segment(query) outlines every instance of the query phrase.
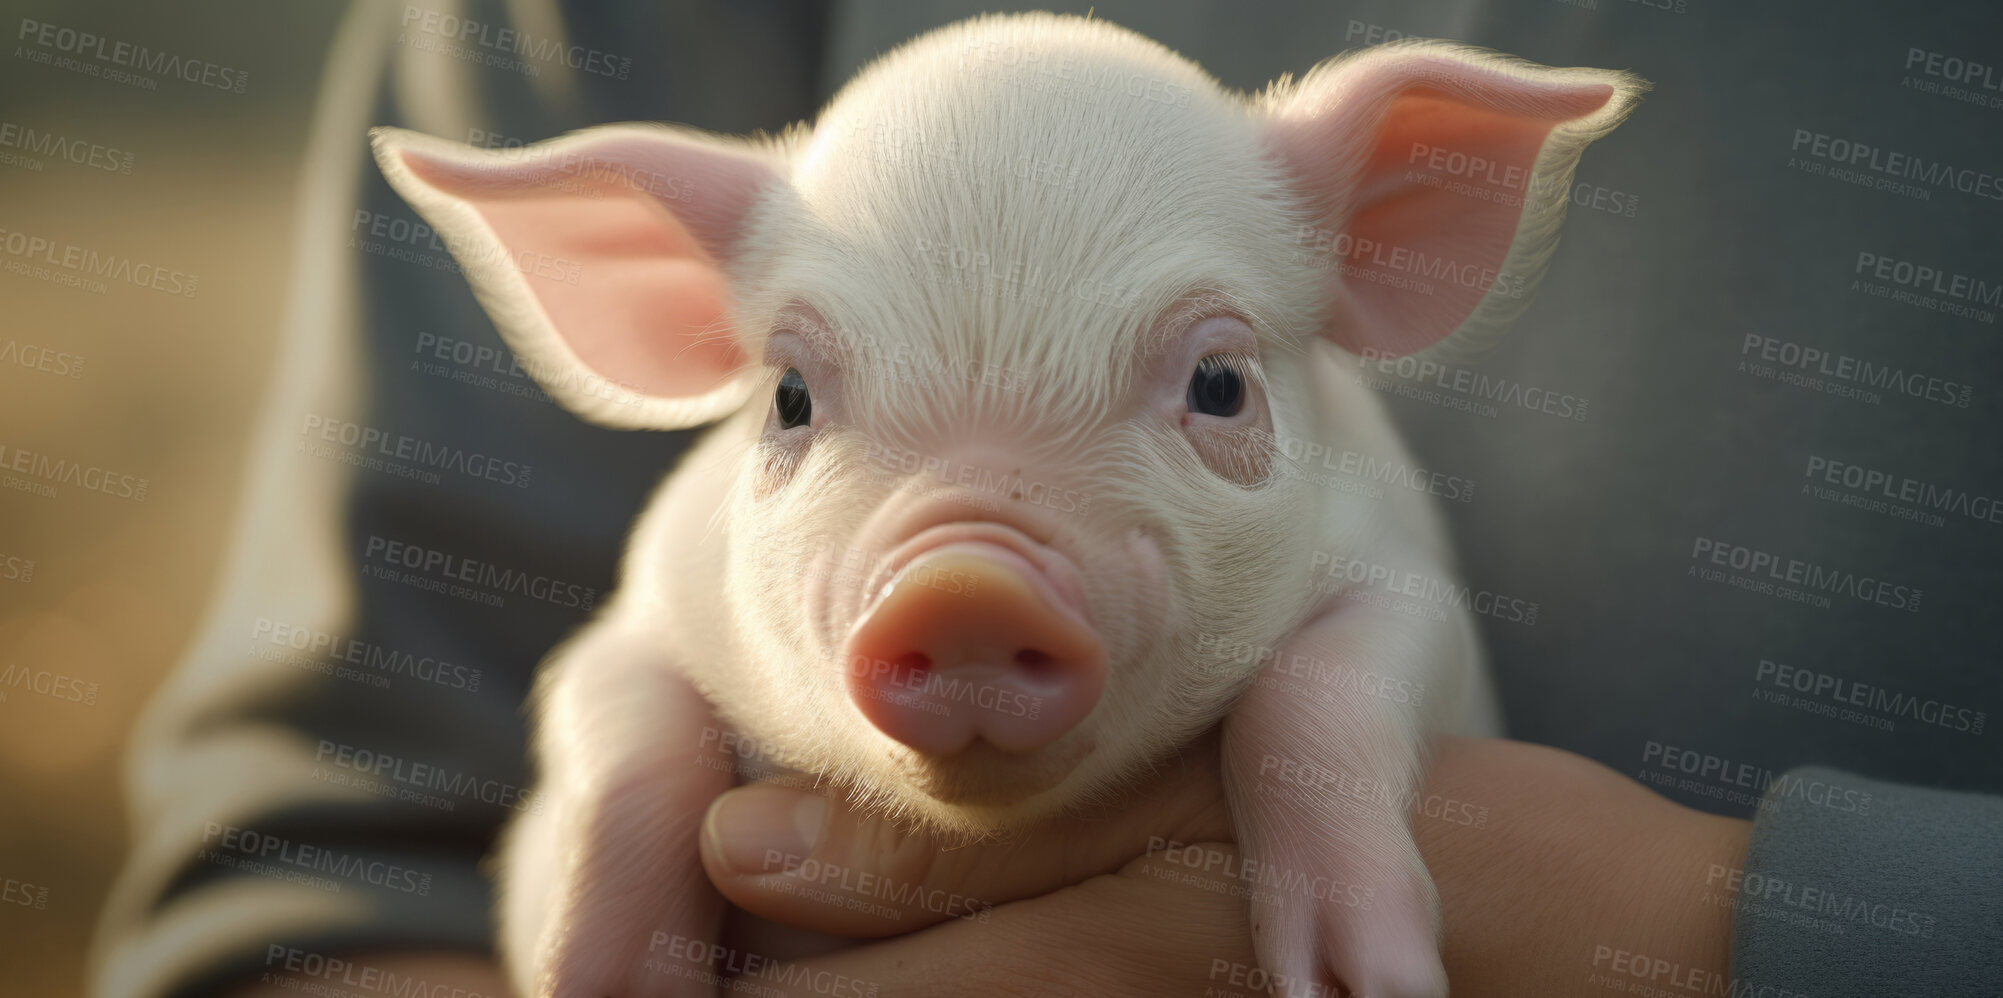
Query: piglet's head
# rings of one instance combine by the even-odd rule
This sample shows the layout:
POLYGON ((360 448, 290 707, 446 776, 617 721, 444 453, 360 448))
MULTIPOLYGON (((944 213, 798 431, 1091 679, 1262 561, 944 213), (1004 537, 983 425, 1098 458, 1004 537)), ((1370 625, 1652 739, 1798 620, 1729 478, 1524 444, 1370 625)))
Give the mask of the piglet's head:
POLYGON ((1446 43, 1395 44, 1339 59, 1253 99, 1226 92, 1191 62, 1106 22, 1038 15, 968 21, 923 36, 864 70, 811 127, 752 142, 657 126, 605 126, 504 154, 383 128, 374 141, 388 179, 443 234, 497 327, 553 397, 587 418, 618 427, 668 429, 728 419, 746 445, 684 474, 727 478, 722 515, 687 531, 720 530, 728 563, 713 647, 675 649, 728 718, 788 760, 937 825, 988 831, 1100 794, 1217 721, 1272 647, 1315 608, 1305 558, 1371 535, 1382 506, 1283 474, 1288 441, 1324 441, 1360 403, 1313 369, 1331 350, 1397 355, 1481 336, 1511 319, 1549 258, 1580 149, 1620 121, 1640 87, 1618 72, 1548 69, 1446 43))

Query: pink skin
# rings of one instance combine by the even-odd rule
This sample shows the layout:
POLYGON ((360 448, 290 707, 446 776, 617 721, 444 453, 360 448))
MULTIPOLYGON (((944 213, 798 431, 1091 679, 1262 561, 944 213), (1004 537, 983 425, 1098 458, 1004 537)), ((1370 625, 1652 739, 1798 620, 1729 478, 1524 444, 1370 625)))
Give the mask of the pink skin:
MULTIPOLYGON (((1223 725, 1226 788, 1244 857, 1262 868, 1327 877, 1254 895, 1251 916, 1255 940, 1271 973, 1294 982, 1339 978, 1357 996, 1444 994, 1446 978, 1437 947, 1412 943, 1437 940, 1437 896, 1398 805, 1420 786, 1421 762, 1410 749, 1414 734, 1395 717, 1358 698, 1297 697, 1280 685, 1253 685, 1223 725)), ((1394 614, 1332 597, 1318 615, 1281 645, 1276 662, 1296 658, 1361 669, 1397 670, 1401 666, 1463 654, 1451 629, 1412 631, 1394 614)))
POLYGON ((1061 555, 998 523, 959 523, 930 528, 899 547, 888 559, 892 580, 872 597, 846 644, 847 680, 853 702, 879 731, 924 754, 945 756, 958 753, 978 738, 1011 755, 1044 747, 1076 726, 1095 706, 1106 675, 1104 649, 1086 617, 1076 569, 1061 555))
POLYGON ((466 191, 468 199, 508 245, 507 264, 528 278, 541 305, 566 333, 566 343, 585 366, 601 375, 665 395, 690 396, 714 390, 745 358, 730 339, 702 339, 692 343, 640 333, 649 328, 704 328, 725 320, 728 289, 707 256, 723 256, 741 220, 741 207, 775 176, 766 162, 738 151, 620 136, 594 152, 634 170, 673 176, 710 196, 678 215, 679 226, 661 226, 657 208, 643 200, 620 196, 619 185, 584 175, 566 177, 566 183, 591 187, 596 198, 551 199, 520 196, 548 182, 553 164, 530 157, 502 169, 435 160, 410 159, 410 169, 429 184, 466 191), (514 177, 515 184, 496 182, 501 177, 514 177))
MULTIPOLYGON (((845 541, 819 552, 802 594, 818 657, 841 670, 850 701, 864 718, 922 765, 945 764, 956 774, 988 773, 1009 782, 1032 770, 1056 779, 1090 747, 1090 717, 1110 676, 1137 653, 1164 620, 1169 589, 1161 552, 1144 531, 1130 528, 1114 535, 1063 512, 957 488, 936 488, 922 473, 915 482, 888 491, 845 541), (859 585, 830 583, 844 575, 833 562, 860 553, 869 567, 859 585), (967 753, 978 742, 996 753, 967 753), (920 655, 928 666, 922 673, 913 669, 920 655)), ((1026 465, 1017 446, 965 442, 933 448, 946 468, 1014 472, 1038 482, 1072 482, 1089 489, 1090 469, 1026 465)), ((778 350, 772 366, 800 366, 816 384, 814 432, 846 415, 841 380, 791 347, 778 350)), ((809 429, 775 430, 769 421, 765 434, 807 433, 809 429)))
MULTIPOLYGON (((1091 746, 1091 715, 1107 682, 1164 623, 1169 589, 1161 552, 1144 530, 1127 529, 1115 534, 1065 522, 1065 515, 1008 500, 985 510, 960 490, 916 490, 893 489, 857 528, 849 545, 822 550, 802 597, 823 657, 842 672, 851 702, 868 722, 927 767, 942 763, 958 774, 988 773, 1008 781, 1039 770, 1031 785, 1057 778, 1091 746), (876 552, 859 586, 829 583, 840 574, 831 563, 849 551, 876 552), (919 654, 928 661, 924 674, 910 668, 919 654), (995 753, 967 753, 980 742, 995 753)), ((965 446, 951 449, 953 467, 1020 469, 1005 447, 965 446)), ((840 408, 834 381, 827 381, 830 412, 840 408)), ((1052 469, 1044 478, 1075 478, 1079 470, 1052 469)))
MULTIPOLYGON (((389 178, 447 240, 506 338, 563 404, 600 423, 655 429, 692 426, 771 399, 749 392, 769 366, 795 366, 815 392, 812 426, 777 428, 738 418, 657 496, 637 531, 621 599, 552 662, 541 693, 537 741, 548 807, 515 825, 505 863, 503 942, 518 986, 544 996, 707 994, 700 980, 648 969, 662 939, 714 939, 720 903, 702 880, 690 821, 731 777, 698 758, 716 723, 696 684, 740 725, 771 707, 730 658, 719 565, 749 557, 717 540, 726 462, 757 451, 784 469, 832 422, 854 431, 833 374, 768 314, 743 330, 731 303, 791 295, 793 288, 747 287, 804 245, 788 229, 814 207, 787 151, 671 129, 595 129, 508 160, 410 133, 379 133, 376 150, 389 178), (578 163, 678 181, 641 188, 595 181, 578 163)), ((1133 664, 1154 662, 1194 606, 1230 588, 1172 578, 1149 526, 1112 511, 1076 521, 1005 499, 983 515, 930 482, 865 499, 860 475, 798 505, 840 511, 845 549, 884 556, 863 587, 811 581, 774 614, 804 613, 802 667, 838 669, 855 660, 906 664, 849 673, 837 687, 871 727, 868 762, 882 782, 886 755, 921 794, 960 792, 969 807, 1000 807, 1041 794, 1060 804, 1082 759, 1141 763, 1128 721, 1160 703, 1133 664), (1038 703, 1037 717, 983 707, 987 694, 1038 703)), ((1289 210, 1262 229, 1288 244, 1233 249, 1272 274, 1315 263, 1282 292, 1292 313, 1322 319, 1286 334, 1397 357, 1505 320, 1550 246, 1512 253, 1529 199, 1473 198, 1408 180, 1429 149, 1449 149, 1564 185, 1581 146, 1613 126, 1634 96, 1615 74, 1495 65, 1494 58, 1454 48, 1399 46, 1315 71, 1275 102, 1251 107, 1261 146, 1229 175, 1251 178, 1254 154, 1279 169, 1289 210), (1440 281, 1429 295, 1405 291, 1398 262, 1417 258, 1497 279, 1440 281)), ((1256 682, 1234 703, 1176 704, 1223 715, 1226 782, 1245 858, 1312 889, 1265 892, 1251 912, 1261 965, 1294 982, 1376 996, 1435 998, 1447 990, 1437 951, 1437 903, 1397 806, 1421 775, 1423 728, 1449 719, 1367 699, 1302 697, 1256 682)), ((1144 358, 1124 418, 1174 428, 1211 475, 1247 487, 1263 484, 1277 463, 1245 441, 1279 423, 1317 443, 1346 445, 1379 417, 1333 377, 1315 382, 1325 413, 1255 395, 1234 419, 1180 411, 1189 368, 1206 352, 1257 347, 1246 323, 1211 313, 1144 358)), ((1246 636, 1280 654, 1441 683, 1434 705, 1479 665, 1468 620, 1443 629, 1333 596, 1293 632, 1246 636)), ((1391 547, 1364 553, 1426 575, 1450 575, 1426 525, 1387 505, 1367 509, 1368 523, 1338 522, 1342 504, 1328 503, 1295 542, 1339 548, 1365 538, 1391 547)), ((1147 195, 1165 204, 1229 203, 1234 191, 1192 172, 1147 195)), ((960 460, 1006 471, 1026 459, 1024 441, 998 439, 960 460)), ((815 147, 819 161, 893 170, 834 137, 815 147)), ((906 178, 921 205, 955 195, 922 170, 906 178)), ((1093 490, 1094 468, 1025 470, 1093 490)), ((976 427, 950 426, 922 445, 953 453, 976 427)), ((1063 153, 1084 162, 1131 153, 1084 142, 1063 153)), ((1106 28, 1072 21, 1037 44, 1106 28)), ((776 471, 753 498, 768 498, 795 484, 776 471)), ((870 224, 910 222, 890 202, 870 224)), ((1398 452, 1388 429, 1362 446, 1398 452)), ((1245 570, 1277 579, 1275 557, 1245 570)), ((1210 217, 1201 232, 1230 231, 1229 218, 1210 217)), ((1520 229, 1545 239, 1556 217, 1520 229)))

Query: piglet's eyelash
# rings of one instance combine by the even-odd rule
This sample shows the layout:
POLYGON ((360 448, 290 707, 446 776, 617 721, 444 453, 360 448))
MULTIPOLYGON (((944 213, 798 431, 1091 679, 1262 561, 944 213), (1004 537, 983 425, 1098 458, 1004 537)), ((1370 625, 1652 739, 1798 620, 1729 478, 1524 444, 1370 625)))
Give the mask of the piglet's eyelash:
POLYGON ((1237 374, 1248 382, 1261 388, 1265 385, 1263 377, 1263 368, 1253 354, 1241 351, 1221 351, 1203 355, 1203 360, 1214 361, 1237 374))

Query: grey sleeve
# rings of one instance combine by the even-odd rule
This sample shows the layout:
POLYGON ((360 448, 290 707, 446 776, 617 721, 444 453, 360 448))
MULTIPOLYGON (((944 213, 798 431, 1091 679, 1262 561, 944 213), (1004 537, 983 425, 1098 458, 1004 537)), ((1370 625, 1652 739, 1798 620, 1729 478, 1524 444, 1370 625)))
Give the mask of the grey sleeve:
POLYGON ((1735 995, 1775 998, 1836 998, 1853 995, 1995 996, 2003 993, 2003 798, 1894 784, 1817 766, 1785 772, 1763 796, 1738 884, 1732 955, 1735 995))
POLYGON ((353 5, 331 48, 300 184, 289 301, 271 371, 255 389, 264 397, 219 590, 182 659, 140 718, 125 765, 132 846, 102 914, 91 959, 91 993, 106 998, 184 998, 264 981, 288 988, 429 993, 429 982, 386 979, 365 954, 386 950, 491 950, 490 887, 481 865, 510 817, 537 804, 526 768, 522 707, 537 661, 586 619, 611 585, 625 533, 650 488, 676 462, 691 434, 618 432, 587 425, 553 404, 512 359, 444 248, 384 183, 368 154, 367 128, 394 123, 462 142, 527 143, 596 123, 656 118, 729 133, 779 128, 812 112, 820 19, 807 4, 681 2, 623 8, 484 0, 353 5), (506 60, 480 48, 497 37, 562 38, 506 60))

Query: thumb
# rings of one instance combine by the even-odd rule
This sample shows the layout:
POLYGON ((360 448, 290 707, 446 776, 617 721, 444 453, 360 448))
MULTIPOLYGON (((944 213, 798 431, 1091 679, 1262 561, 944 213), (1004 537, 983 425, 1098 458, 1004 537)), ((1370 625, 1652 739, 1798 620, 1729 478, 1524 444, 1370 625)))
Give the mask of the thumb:
POLYGON ((991 907, 1046 893, 1119 868, 1164 844, 1233 840, 1230 818, 1219 779, 1217 745, 1213 735, 1190 746, 1181 757, 1162 764, 1145 783, 1120 800, 1087 813, 1061 816, 994 838, 971 841, 919 827, 874 808, 857 808, 844 798, 766 781, 725 792, 711 804, 700 835, 702 860, 711 881, 728 901, 758 916, 812 931, 855 937, 894 936, 953 918, 985 920, 991 907))

